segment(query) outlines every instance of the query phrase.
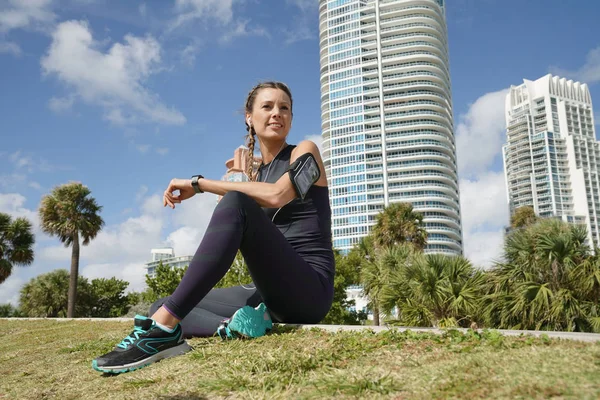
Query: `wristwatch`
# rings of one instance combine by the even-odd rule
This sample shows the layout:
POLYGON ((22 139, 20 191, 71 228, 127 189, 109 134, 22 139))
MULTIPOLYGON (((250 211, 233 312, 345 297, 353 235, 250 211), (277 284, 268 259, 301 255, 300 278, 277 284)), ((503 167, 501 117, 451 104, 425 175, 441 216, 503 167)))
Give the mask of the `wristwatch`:
POLYGON ((191 183, 193 188, 196 193, 205 193, 199 188, 198 181, 199 179, 203 179, 204 177, 201 175, 195 175, 191 177, 193 178, 192 179, 191 183))

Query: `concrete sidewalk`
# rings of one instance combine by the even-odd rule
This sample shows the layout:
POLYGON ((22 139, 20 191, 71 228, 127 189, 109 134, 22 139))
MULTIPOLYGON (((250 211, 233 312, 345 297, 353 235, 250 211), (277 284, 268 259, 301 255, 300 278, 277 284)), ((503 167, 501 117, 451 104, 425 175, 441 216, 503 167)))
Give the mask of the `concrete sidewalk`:
MULTIPOLYGON (((396 330, 400 332, 408 331, 438 334, 442 334, 448 329, 408 327, 385 326, 347 325, 308 325, 286 324, 279 325, 295 327, 302 329, 311 329, 315 328, 322 329, 329 332, 346 331, 356 331, 371 330, 375 332, 380 332, 388 330, 396 330)), ((539 337, 545 335, 554 339, 562 339, 593 343, 600 342, 600 334, 589 333, 569 332, 543 331, 507 330, 501 330, 497 329, 498 332, 505 336, 532 336, 539 337)), ((31 321, 40 320, 50 320, 62 322, 73 321, 99 321, 132 323, 133 318, 0 318, 0 325, 3 321, 18 320, 27 320, 31 321)), ((464 333, 469 330, 465 328, 455 328, 453 329, 464 333)), ((477 330, 481 332, 482 328, 477 330)))

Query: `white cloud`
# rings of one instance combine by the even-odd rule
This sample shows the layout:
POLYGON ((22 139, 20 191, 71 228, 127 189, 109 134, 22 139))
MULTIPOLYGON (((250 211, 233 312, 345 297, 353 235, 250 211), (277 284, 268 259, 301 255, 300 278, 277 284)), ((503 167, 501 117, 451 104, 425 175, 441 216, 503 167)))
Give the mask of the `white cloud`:
POLYGON ((138 8, 140 14, 144 19, 147 15, 147 7, 146 3, 141 3, 138 8))
POLYGON ((311 0, 286 0, 287 5, 297 9, 300 11, 295 13, 291 24, 283 30, 286 45, 289 45, 299 41, 308 40, 317 37, 318 26, 316 21, 318 21, 317 13, 318 11, 318 2, 311 0))
POLYGON ((174 30, 195 20, 199 20, 205 22, 215 19, 222 25, 228 24, 232 21, 233 15, 232 5, 234 0, 176 0, 175 5, 177 16, 175 20, 170 23, 170 30, 174 30))
POLYGON ((496 228, 508 225, 508 204, 506 194, 506 188, 504 175, 503 171, 494 172, 490 171, 480 175, 474 179, 460 179, 461 208, 463 213, 462 218, 462 224, 465 232, 479 231, 486 228, 496 228))
POLYGON ((485 94, 471 104, 466 114, 460 116, 458 125, 456 129, 456 142, 459 176, 464 178, 475 176, 486 171, 496 162, 501 159, 501 149, 506 139, 505 128, 505 100, 508 89, 485 94))
MULTIPOLYGON (((145 284, 143 264, 150 259, 150 248, 172 245, 179 255, 193 255, 205 231, 216 204, 216 196, 211 194, 199 195, 177 206, 175 210, 163 207, 161 194, 147 195, 147 187, 141 186, 136 196, 136 202, 142 202, 137 208, 140 215, 136 217, 128 217, 120 223, 105 227, 89 245, 81 247, 80 262, 81 275, 91 279, 116 277, 130 282, 129 290, 142 290, 145 284)), ((16 304, 20 288, 26 281, 21 277, 34 271, 38 274, 45 273, 55 269, 59 266, 69 266, 72 249, 63 246, 56 238, 49 238, 54 244, 44 247, 36 244, 34 264, 28 268, 15 268, 11 277, 0 286, 0 303, 10 301, 16 304)), ((26 198, 18 193, 0 194, 0 212, 8 213, 14 217, 25 216, 33 222, 35 226, 39 226, 37 213, 25 207, 26 198)), ((41 239, 48 242, 48 237, 36 228, 36 240, 41 239)))
POLYGON ((508 206, 506 198, 505 180, 503 171, 497 172, 487 172, 471 180, 465 179, 460 181, 460 188, 464 250, 466 256, 474 265, 486 267, 491 266, 494 261, 498 261, 502 252, 504 229, 509 223, 508 206))
MULTIPOLYGON (((130 290, 142 290, 144 283, 144 263, 150 260, 150 249, 155 247, 172 246, 177 255, 193 255, 207 227, 216 203, 216 196, 209 194, 197 196, 178 205, 175 210, 163 207, 162 198, 158 193, 144 198, 138 209, 141 214, 137 217, 129 217, 122 223, 105 227, 89 245, 81 248, 80 264, 82 275, 89 278, 110 277, 114 276, 131 282, 130 290), (174 229, 162 239, 164 230, 174 229)), ((54 265, 58 263, 69 263, 72 250, 59 244, 41 249, 36 256, 36 262, 54 265)), ((136 196, 137 199, 145 194, 147 190, 143 185, 136 196)))
POLYGON ((0 193, 0 212, 8 214, 14 218, 25 217, 32 223, 34 234, 41 234, 39 219, 36 211, 31 210, 25 207, 26 198, 22 195, 17 193, 0 193))
POLYGON ((251 20, 237 20, 226 33, 222 35, 219 39, 220 43, 230 43, 234 39, 238 37, 249 36, 258 36, 269 37, 268 32, 263 28, 259 26, 253 27, 255 28, 248 29, 248 25, 251 20))
POLYGON ((50 98, 48 102, 48 106, 53 112, 58 113, 63 113, 70 110, 74 104, 75 96, 69 96, 67 97, 54 97, 50 98))
POLYGON ((156 216, 160 216, 165 217, 164 208, 162 201, 163 197, 161 192, 161 194, 155 194, 150 196, 143 199, 141 207, 142 213, 144 215, 156 216))
POLYGON ((138 202, 142 200, 144 196, 148 193, 148 187, 144 185, 142 185, 138 190, 135 197, 136 202, 138 202))
POLYGON ((310 0, 286 0, 287 5, 292 5, 298 7, 301 11, 306 13, 315 12, 317 11, 319 6, 318 1, 310 0))
POLYGON ((168 154, 169 150, 168 148, 156 148, 156 153, 162 156, 168 154))
POLYGON ((41 175, 44 173, 54 172, 58 170, 66 170, 70 168, 51 164, 46 160, 25 152, 18 150, 11 153, 6 152, 0 154, 0 158, 7 160, 12 168, 12 171, 0 174, 0 188, 5 192, 11 192, 20 190, 24 187, 31 187, 37 190, 43 189, 37 179, 44 179, 41 175))
POLYGON ((19 294, 21 287, 25 284, 24 280, 17 276, 16 269, 22 267, 14 267, 12 275, 0 284, 0 304, 4 304, 9 303, 16 307, 19 303, 19 294))
POLYGON ((488 231, 471 233, 465 233, 464 237, 465 245, 465 254, 474 266, 482 268, 488 268, 501 260, 504 242, 504 229, 497 229, 488 231))
POLYGON ((31 153, 26 153, 21 150, 17 150, 9 155, 8 158, 12 164, 16 171, 23 172, 31 173, 36 172, 52 172, 58 170, 64 170, 68 168, 50 164, 47 160, 38 157, 34 157, 31 153))
POLYGON ((22 151, 19 150, 15 152, 11 154, 10 153, 9 159, 16 169, 27 168, 32 168, 33 164, 33 161, 31 156, 27 155, 23 155, 22 151))
POLYGON ((50 10, 51 0, 9 0, 4 6, 0 6, 0 33, 7 33, 12 30, 17 29, 43 29, 47 24, 52 22, 57 16, 50 10))
POLYGON ((0 176, 0 186, 6 190, 13 190, 16 188, 26 184, 27 182, 27 175, 23 173, 19 172, 12 172, 14 173, 2 174, 0 176))
POLYGON ((166 241, 169 247, 173 247, 176 255, 194 255, 202 238, 204 232, 199 229, 186 226, 178 229, 170 234, 167 238, 166 241))
POLYGON ((0 42, 0 54, 5 53, 12 54, 15 56, 19 56, 23 53, 22 52, 21 48, 16 43, 12 42, 0 42))
POLYGON ((322 140, 322 135, 318 134, 314 134, 316 135, 309 135, 305 136, 305 140, 309 140, 315 143, 319 149, 319 150, 322 155, 323 150, 322 146, 323 138, 322 140))
POLYGON ((151 146, 152 145, 146 144, 136 144, 135 146, 137 150, 141 153, 145 154, 146 153, 150 150, 151 146))
POLYGON ((550 68, 551 73, 558 76, 565 77, 584 83, 591 85, 600 81, 600 46, 588 51, 584 65, 575 71, 571 71, 555 67, 550 68))
POLYGON ((38 182, 32 181, 30 182, 29 182, 28 186, 32 188, 41 191, 42 189, 42 187, 38 182))
POLYGON ((89 264, 81 269, 80 274, 90 280, 98 278, 110 278, 114 277, 129 282, 126 292, 138 291, 143 291, 145 288, 145 270, 140 263, 131 263, 127 264, 117 263, 107 263, 105 264, 89 264))
POLYGON ((196 57, 200 51, 201 46, 201 42, 198 40, 194 40, 183 49, 181 53, 181 59, 182 63, 190 67, 194 66, 196 59, 196 57))
POLYGON ((54 75, 74 91, 70 95, 82 100, 89 104, 101 106, 105 111, 105 118, 118 125, 151 121, 168 124, 182 125, 187 121, 179 111, 168 107, 161 102, 157 95, 149 91, 143 84, 149 77, 161 70, 161 46, 152 36, 140 37, 125 35, 123 43, 115 43, 105 52, 101 51, 102 45, 93 39, 92 34, 86 22, 80 21, 67 21, 58 25, 52 35, 52 42, 48 51, 40 62, 45 75, 54 75))
MULTIPOLYGON (((219 43, 224 44, 230 43, 235 38, 247 36, 269 36, 268 31, 264 28, 253 23, 251 24, 249 19, 235 19, 233 10, 234 0, 176 0, 175 7, 176 18, 169 23, 167 32, 171 32, 177 30, 190 26, 194 23, 195 31, 199 25, 205 30, 216 29, 220 32, 219 43)), ((184 48, 181 57, 185 65, 193 65, 199 49, 198 43, 193 43, 184 48)))
POLYGON ((172 210, 172 221, 177 226, 187 226, 198 229, 204 232, 210 220, 213 211, 217 204, 217 196, 209 193, 203 193, 192 198, 176 206, 175 210, 172 210))
POLYGON ((464 250, 465 256, 477 266, 489 267, 498 260, 502 252, 504 227, 508 225, 509 216, 503 167, 501 162, 502 146, 505 141, 505 120, 504 113, 506 90, 484 94, 473 103, 465 114, 460 116, 460 121, 456 130, 457 154, 460 180, 459 184, 460 190, 464 250))

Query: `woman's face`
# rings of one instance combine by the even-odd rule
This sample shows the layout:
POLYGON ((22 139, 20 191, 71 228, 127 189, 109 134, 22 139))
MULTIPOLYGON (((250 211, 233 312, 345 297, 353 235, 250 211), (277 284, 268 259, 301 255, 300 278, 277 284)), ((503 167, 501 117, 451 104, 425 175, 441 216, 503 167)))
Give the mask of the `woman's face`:
POLYGON ((256 133, 261 140, 285 139, 290 131, 292 118, 291 103, 290 99, 286 93, 281 89, 265 88, 258 92, 254 101, 252 112, 247 115, 247 119, 254 128, 256 133))

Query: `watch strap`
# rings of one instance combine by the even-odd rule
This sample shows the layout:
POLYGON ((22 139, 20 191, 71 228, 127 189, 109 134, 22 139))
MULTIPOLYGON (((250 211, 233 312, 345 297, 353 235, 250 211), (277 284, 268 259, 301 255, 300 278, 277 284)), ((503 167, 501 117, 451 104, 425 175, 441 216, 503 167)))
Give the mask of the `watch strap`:
POLYGON ((196 193, 204 193, 199 187, 198 180, 205 178, 201 175, 194 175, 193 177, 192 175, 192 179, 191 183, 193 188, 196 193))

